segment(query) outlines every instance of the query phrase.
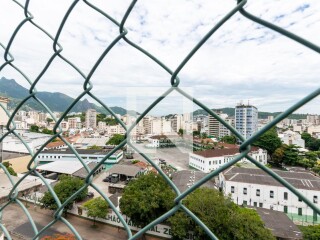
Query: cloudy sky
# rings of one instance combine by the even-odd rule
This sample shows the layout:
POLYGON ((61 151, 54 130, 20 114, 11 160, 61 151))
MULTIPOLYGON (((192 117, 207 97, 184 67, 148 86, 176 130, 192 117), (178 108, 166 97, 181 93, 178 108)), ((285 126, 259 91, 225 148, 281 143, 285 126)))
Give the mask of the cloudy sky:
MULTIPOLYGON (((305 47, 249 20, 237 13, 212 36, 185 66, 179 74, 181 80, 180 87, 211 108, 233 107, 241 100, 254 104, 262 111, 283 111, 303 97, 320 86, 320 55, 305 47)), ((171 1, 167 0, 143 0, 137 2, 125 25, 128 31, 127 38, 154 55, 171 69, 175 70, 188 53, 213 26, 236 5, 236 1, 202 0, 171 1)), ((121 39, 106 56, 91 78, 93 85, 92 92, 108 105, 135 108, 140 112, 170 86, 170 75, 154 62, 121 39)), ((63 47, 62 55, 76 65, 87 75, 97 59, 107 47, 120 33, 116 25, 80 0, 70 15, 59 38, 59 42, 63 47)), ((316 0, 303 1, 295 0, 249 0, 245 9, 254 14, 313 42, 320 46, 320 1, 316 0)), ((20 68, 33 81, 39 74, 53 53, 52 40, 31 24, 26 22, 18 33, 11 47, 10 51, 15 58, 14 64, 20 68)), ((76 98, 82 91, 83 78, 70 66, 57 57, 37 85, 38 91, 61 92, 76 98)), ((29 10, 34 16, 33 21, 55 36, 64 15, 74 1, 30 0, 29 10)), ((11 0, 0 0, 0 42, 6 46, 15 28, 24 18, 23 9, 11 0)), ((90 2, 120 22, 131 1, 90 0, 90 2)), ((183 98, 177 94, 173 94, 154 109, 154 113, 163 113, 181 112, 190 107, 183 98)), ((0 73, 0 77, 13 78, 21 85, 28 87, 27 81, 10 67, 5 67, 0 73)), ((306 113, 320 113, 320 99, 319 97, 298 111, 306 113)), ((1 49, 0 54, 3 56, 5 50, 1 49)), ((19 0, 23 5, 26 1, 19 0)))

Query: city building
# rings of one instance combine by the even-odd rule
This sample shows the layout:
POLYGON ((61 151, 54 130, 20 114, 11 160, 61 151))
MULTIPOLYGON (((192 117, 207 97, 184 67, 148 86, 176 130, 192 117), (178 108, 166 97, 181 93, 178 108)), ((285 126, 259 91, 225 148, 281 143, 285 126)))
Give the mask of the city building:
MULTIPOLYGON (((220 187, 226 195, 230 195, 232 199, 236 204, 269 209, 286 213, 288 216, 296 222, 303 222, 320 223, 320 219, 318 215, 300 199, 277 181, 261 169, 256 169, 233 167, 225 171, 219 175, 219 181, 220 187)), ((293 186, 303 195, 320 208, 319 200, 320 196, 320 178, 308 172, 296 172, 273 170, 273 171, 293 186)))
POLYGON ((85 125, 86 129, 91 129, 89 128, 95 129, 97 124, 97 120, 96 115, 97 117, 97 111, 94 109, 88 109, 86 112, 85 121, 85 125))
POLYGON ((173 142, 172 141, 173 139, 177 139, 178 137, 178 135, 173 136, 159 135, 154 135, 156 136, 152 136, 147 139, 149 143, 145 146, 147 147, 152 148, 172 147, 174 147, 175 146, 173 142))
MULTIPOLYGON (((40 164, 44 164, 55 161, 72 161, 77 160, 77 158, 75 154, 69 149, 65 149, 67 150, 49 150, 43 151, 37 156, 35 160, 40 164)), ((80 156, 84 161, 95 162, 97 163, 101 161, 111 150, 105 150, 107 149, 101 150, 81 149, 77 149, 77 151, 80 156)), ((119 150, 118 150, 107 159, 104 163, 107 164, 114 163, 118 163, 123 157, 123 151, 119 150)))
POLYGON ((288 130, 282 133, 283 134, 278 134, 279 138, 281 139, 284 144, 291 145, 291 144, 296 145, 302 148, 305 148, 305 140, 301 138, 301 135, 299 133, 291 131, 292 130, 288 130))
POLYGON ((75 149, 76 148, 80 148, 85 149, 89 147, 95 146, 102 147, 106 146, 106 142, 110 139, 109 138, 104 136, 101 136, 97 137, 82 137, 78 138, 74 144, 75 149))
MULTIPOLYGON (((218 149, 212 149, 201 151, 197 151, 189 154, 189 166, 193 168, 197 169, 205 173, 208 173, 212 171, 217 169, 224 164, 234 159, 239 153, 239 148, 236 144, 234 147, 218 149)), ((252 147, 249 155, 256 160, 264 165, 267 164, 267 151, 257 147, 252 147)), ((248 161, 247 159, 243 159, 240 161, 248 161)))
POLYGON ((258 123, 258 109, 254 106, 249 104, 247 105, 240 103, 236 106, 235 111, 235 126, 236 130, 242 134, 245 139, 249 138, 251 136, 257 131, 258 123))
POLYGON ((80 117, 71 117, 73 118, 68 118, 68 121, 69 129, 79 129, 83 126, 81 126, 81 121, 80 117))
MULTIPOLYGON (((9 197, 11 190, 12 192, 12 183, 8 177, 3 171, 1 168, 0 175, 0 189, 1 187, 0 196, 0 204, 4 204, 4 203, 8 202, 8 195, 9 197)), ((19 184, 19 186, 15 189, 18 190, 18 197, 22 196, 26 194, 30 194, 31 192, 35 192, 41 187, 41 183, 35 182, 37 181, 32 181, 25 179, 19 184)), ((21 180, 20 178, 15 176, 11 176, 11 179, 16 183, 21 180)))
MULTIPOLYGON (((61 174, 82 178, 80 179, 85 179, 88 174, 88 173, 85 168, 80 161, 67 161, 62 163, 61 165, 61 161, 55 161, 43 165, 37 166, 36 169, 39 173, 40 172, 43 177, 55 180, 57 180, 59 175, 63 175, 61 174)), ((89 162, 85 162, 89 169, 94 169, 97 165, 99 163, 89 162)), ((94 172, 93 176, 94 176, 99 173, 103 170, 103 165, 102 165, 94 172)))
POLYGON ((320 125, 311 125, 313 126, 309 126, 307 129, 307 132, 313 136, 316 135, 320 134, 320 125))
MULTIPOLYGON (((215 118, 213 116, 209 115, 208 119, 208 135, 217 138, 221 138, 225 136, 229 136, 231 135, 231 131, 215 118)), ((223 112, 219 110, 215 112, 218 113, 216 114, 231 126, 234 126, 234 118, 230 117, 226 114, 222 113, 223 112)))
MULTIPOLYGON (((45 143, 52 137, 52 135, 30 132, 23 130, 16 130, 16 131, 25 142, 32 151, 36 151, 39 148, 45 143)), ((3 150, 6 151, 12 152, 29 153, 28 149, 26 147, 21 141, 20 139, 13 135, 8 135, 7 137, 3 139, 3 150)))

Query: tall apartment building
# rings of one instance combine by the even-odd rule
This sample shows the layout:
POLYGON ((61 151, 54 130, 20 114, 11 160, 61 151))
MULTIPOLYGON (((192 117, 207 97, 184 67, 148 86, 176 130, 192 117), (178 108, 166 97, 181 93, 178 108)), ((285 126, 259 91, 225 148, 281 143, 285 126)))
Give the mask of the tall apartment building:
POLYGON ((144 130, 144 134, 151 134, 151 127, 152 117, 150 116, 145 116, 142 121, 143 123, 144 130))
POLYGON ((80 117, 75 117, 71 118, 68 118, 68 121, 69 129, 77 129, 81 128, 81 121, 80 117))
MULTIPOLYGON (((208 126, 208 130, 209 136, 213 136, 217 138, 221 138, 228 135, 231 135, 231 133, 229 129, 227 128, 221 123, 216 119, 213 116, 209 115, 208 126)), ((234 126, 234 119, 229 117, 228 116, 227 114, 223 114, 222 111, 216 111, 217 114, 225 121, 229 124, 229 125, 234 126)))
POLYGON ((86 113, 85 122, 85 126, 87 129, 90 128, 96 128, 97 121, 96 119, 97 113, 95 109, 88 109, 86 113))
POLYGON ((320 123, 320 116, 318 115, 312 115, 308 114, 307 117, 307 123, 311 124, 312 125, 319 125, 320 123))
POLYGON ((246 139, 253 135, 257 130, 258 126, 258 109, 254 106, 249 104, 247 105, 240 103, 236 106, 235 111, 235 126, 236 130, 240 132, 244 137, 246 139))

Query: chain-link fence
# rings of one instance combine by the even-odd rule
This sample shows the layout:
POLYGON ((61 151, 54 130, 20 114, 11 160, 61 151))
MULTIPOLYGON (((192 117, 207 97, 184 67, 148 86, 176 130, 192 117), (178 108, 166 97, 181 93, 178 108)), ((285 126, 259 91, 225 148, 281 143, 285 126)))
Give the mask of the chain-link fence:
MULTIPOLYGON (((0 43, 4 51, 4 63, 0 66, 0 71, 4 68, 14 68, 29 84, 29 95, 19 103, 11 114, 2 104, 1 106, 10 119, 5 127, 7 131, 0 138, 1 143, 9 134, 15 135, 25 145, 32 157, 28 165, 28 172, 18 182, 14 182, 9 173, 1 162, 0 166, 12 183, 12 190, 8 196, 8 200, 0 209, 0 219, 4 209, 12 203, 16 203, 23 209, 29 220, 34 232, 34 239, 36 239, 56 222, 60 221, 67 225, 77 238, 82 239, 75 228, 62 215, 64 209, 84 188, 91 186, 105 199, 121 221, 129 239, 136 239, 142 236, 146 231, 165 220, 179 210, 183 210, 188 215, 213 239, 218 239, 211 230, 183 204, 182 200, 203 184, 242 159, 246 158, 287 188, 320 215, 320 209, 290 184, 271 170, 248 155, 250 149, 250 145, 264 133, 296 110, 316 97, 320 94, 320 87, 282 113, 248 139, 244 139, 242 135, 209 108, 199 101, 188 94, 179 87, 180 80, 178 74, 193 56, 214 33, 236 13, 239 12, 246 18, 281 34, 285 37, 289 38, 320 54, 320 47, 288 31, 251 14, 242 8, 246 5, 247 0, 238 0, 234 8, 219 21, 195 46, 175 70, 170 69, 156 57, 132 41, 127 37, 128 31, 125 27, 127 20, 135 6, 137 0, 133 0, 124 15, 120 23, 99 8, 88 1, 83 0, 87 7, 93 9, 117 26, 119 30, 119 34, 103 52, 86 76, 76 65, 63 56, 62 46, 59 42, 59 38, 69 17, 79 0, 73 1, 66 13, 55 36, 51 35, 33 20, 33 16, 28 10, 30 0, 26 0, 25 6, 14 0, 12 1, 21 7, 25 17, 15 29, 7 45, 0 43), (126 131, 128 136, 133 129, 146 115, 152 109, 165 98, 174 91, 185 97, 206 111, 231 131, 241 141, 240 152, 233 160, 216 169, 182 193, 178 189, 160 168, 147 156, 133 145, 128 137, 103 158, 94 169, 90 170, 78 153, 62 135, 60 124, 69 112, 82 97, 90 96, 104 107, 126 131), (147 160, 159 173, 176 193, 175 206, 169 211, 143 228, 134 235, 126 222, 110 200, 92 181, 94 172, 114 153, 126 144, 130 146, 147 160), (107 56, 109 52, 121 39, 141 53, 147 56, 171 75, 171 84, 165 92, 159 97, 140 115, 132 126, 128 127, 117 116, 113 111, 91 92, 93 85, 90 81, 99 65, 107 56), (41 174, 35 171, 36 166, 35 159, 45 146, 56 138, 59 138, 71 149, 88 173, 85 181, 85 185, 64 202, 60 202, 52 187, 41 174), (49 68, 55 58, 59 58, 74 69, 84 78, 83 91, 61 116, 58 120, 48 107, 38 98, 36 87, 44 74, 49 68), (41 72, 35 80, 31 80, 14 62, 14 57, 11 53, 13 43, 17 34, 28 21, 32 26, 52 40, 54 52, 41 72), (34 153, 28 145, 16 131, 14 118, 18 111, 29 99, 33 99, 45 109, 56 123, 53 129, 54 135, 34 153), (52 221, 42 229, 38 229, 28 210, 18 198, 18 186, 29 174, 33 174, 41 179, 55 199, 58 209, 54 212, 52 221)), ((7 238, 12 238, 4 225, 0 220, 0 227, 7 238)))

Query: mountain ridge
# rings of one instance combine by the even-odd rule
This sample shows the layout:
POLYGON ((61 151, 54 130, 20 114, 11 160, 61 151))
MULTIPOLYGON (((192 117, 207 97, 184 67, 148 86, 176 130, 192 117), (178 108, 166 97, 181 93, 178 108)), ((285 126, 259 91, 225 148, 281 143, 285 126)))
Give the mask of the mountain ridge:
MULTIPOLYGON (((29 95, 29 91, 25 88, 17 83, 14 79, 8 79, 3 76, 0 80, 0 94, 4 96, 9 98, 8 108, 14 108, 24 99, 29 95)), ((51 111, 64 112, 72 103, 75 99, 63 93, 57 92, 40 91, 36 93, 37 97, 49 107, 51 111)), ((107 110, 102 107, 88 101, 88 99, 83 99, 75 104, 75 106, 68 112, 83 112, 89 109, 96 109, 98 113, 110 114, 107 110)), ((46 111, 38 102, 33 99, 29 99, 21 108, 23 110, 29 110, 46 111)), ((128 113, 132 115, 137 112, 131 110, 127 110, 121 107, 114 106, 109 108, 117 114, 124 115, 128 113)))

